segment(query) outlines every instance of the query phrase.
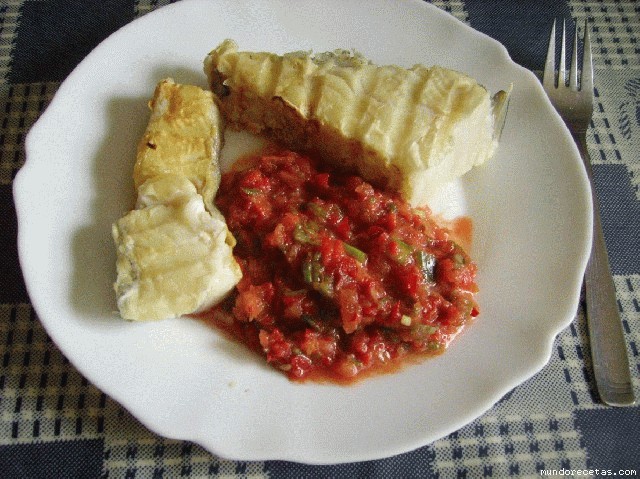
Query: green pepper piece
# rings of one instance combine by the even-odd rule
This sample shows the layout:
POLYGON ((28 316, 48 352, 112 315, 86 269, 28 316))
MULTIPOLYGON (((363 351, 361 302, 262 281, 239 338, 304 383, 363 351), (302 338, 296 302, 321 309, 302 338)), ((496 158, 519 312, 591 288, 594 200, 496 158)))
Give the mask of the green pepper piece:
POLYGON ((293 234, 293 238, 300 243, 305 244, 317 245, 320 243, 317 236, 318 231, 320 227, 314 222, 309 222, 307 223, 299 223, 295 226, 293 234))
POLYGON ((313 282, 313 266, 311 261, 304 261, 302 264, 302 268, 303 278, 305 282, 305 283, 310 284, 313 282))
POLYGON ((303 280, 315 290, 319 292, 323 295, 330 298, 333 297, 334 290, 333 286, 332 277, 324 275, 324 269, 321 262, 320 253, 315 253, 310 259, 303 261, 302 266, 303 280))
POLYGON ((347 254, 355 259, 360 263, 364 264, 367 260, 367 254, 361 250, 347 243, 343 242, 344 248, 347 254))
POLYGON ((414 247, 407 243, 399 239, 395 238, 393 240, 397 245, 399 250, 397 255, 394 258, 395 261, 402 265, 406 265, 409 261, 411 257, 414 252, 414 247))
POLYGON ((309 202, 311 203, 307 203, 307 206, 311 211, 314 215, 320 219, 326 219, 328 212, 328 208, 325 207, 313 202, 309 202))

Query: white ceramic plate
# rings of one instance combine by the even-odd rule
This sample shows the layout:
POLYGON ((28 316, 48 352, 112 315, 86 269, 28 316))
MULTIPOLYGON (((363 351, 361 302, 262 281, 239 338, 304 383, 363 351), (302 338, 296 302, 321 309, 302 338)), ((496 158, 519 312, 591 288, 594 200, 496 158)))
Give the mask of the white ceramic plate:
MULTIPOLYGON (((374 459, 405 452, 434 441, 478 417, 514 387, 540 370, 548 360, 554 336, 574 318, 590 241, 591 209, 589 186, 574 145, 533 74, 514 64, 502 46, 423 1, 385 1, 187 0, 149 14, 121 29, 102 43, 71 73, 26 139, 27 161, 13 183, 18 217, 20 261, 32 302, 49 335, 79 371, 153 430, 164 436, 197 442, 219 456, 240 460, 284 459, 312 463, 334 463, 374 459), (136 145, 148 119, 147 102, 157 81, 167 76, 205 86, 201 64, 206 54, 226 37, 237 39, 240 48, 281 52, 303 49, 355 48, 378 63, 443 65, 469 73, 494 92, 514 83, 509 115, 497 156, 440 195, 433 205, 445 215, 467 214, 475 221, 473 255, 479 265, 481 316, 444 355, 391 375, 378 377, 350 386, 295 384, 199 321, 183 319, 146 324, 124 323, 114 312, 115 251, 111 238, 110 225, 130 206, 133 192, 131 177, 136 145)), ((242 146, 242 139, 233 137, 228 145, 242 146)))

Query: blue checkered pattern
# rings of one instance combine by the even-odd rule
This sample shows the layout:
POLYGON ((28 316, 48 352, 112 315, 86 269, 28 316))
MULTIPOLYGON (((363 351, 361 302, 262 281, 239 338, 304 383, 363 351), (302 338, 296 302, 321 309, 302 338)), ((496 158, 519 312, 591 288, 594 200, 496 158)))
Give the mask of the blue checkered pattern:
MULTIPOLYGON (((542 469, 581 469, 630 470, 640 475, 640 407, 617 409, 601 406, 595 389, 583 310, 577 311, 575 321, 557 337, 550 363, 538 374, 506 395, 487 413, 451 435, 412 452, 378 461, 330 466, 310 466, 284 462, 236 462, 219 459, 193 443, 165 439, 148 431, 120 406, 81 376, 51 342, 31 307, 18 264, 16 246, 16 220, 11 191, 12 180, 24 160, 24 136, 47 105, 62 80, 93 47, 122 25, 170 2, 166 0, 11 0, 0 3, 0 282, 0 478, 159 478, 182 477, 298 478, 411 477, 539 477, 542 469)), ((503 43, 515 61, 540 74, 546 52, 546 35, 552 18, 587 18, 591 27, 596 75, 596 105, 588 140, 621 314, 629 351, 636 396, 640 397, 640 48, 640 4, 634 1, 574 0, 503 1, 489 0, 434 0, 433 4, 503 43)))

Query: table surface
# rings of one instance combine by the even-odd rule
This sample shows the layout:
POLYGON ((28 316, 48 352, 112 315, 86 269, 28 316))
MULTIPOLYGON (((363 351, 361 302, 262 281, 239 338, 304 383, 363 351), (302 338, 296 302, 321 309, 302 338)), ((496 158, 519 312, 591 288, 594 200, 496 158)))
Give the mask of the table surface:
MULTIPOLYGON (((640 475, 640 407, 614 408, 601 405, 595 388, 582 303, 571 325, 557 336, 549 364, 536 375, 504 396, 491 410, 458 431, 418 450, 383 460, 340 465, 312 466, 279 461, 241 462, 221 460, 193 443, 166 439, 151 433, 122 407, 83 378, 48 338, 29 302, 17 258, 17 229, 11 182, 24 161, 24 136, 51 100, 62 80, 99 42, 120 27, 168 2, 160 0, 111 0, 88 2, 81 0, 1 1, 0 5, 0 300, 0 477, 124 477, 129 478, 216 477, 539 477, 547 470, 558 474, 590 470, 592 475, 640 475)), ((553 18, 587 18, 591 27, 596 79, 595 113, 588 138, 609 253, 627 345, 636 397, 640 396, 640 86, 640 2, 568 0, 528 2, 477 0, 438 0, 432 4, 503 43, 516 62, 540 75, 546 52, 546 33, 553 18)))

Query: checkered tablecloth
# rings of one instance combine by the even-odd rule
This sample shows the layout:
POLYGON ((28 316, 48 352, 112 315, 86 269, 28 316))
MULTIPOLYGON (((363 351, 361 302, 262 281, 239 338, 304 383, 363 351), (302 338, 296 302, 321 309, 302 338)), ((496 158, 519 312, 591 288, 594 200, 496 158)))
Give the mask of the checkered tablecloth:
MULTIPOLYGON (((557 337, 549 364, 538 374, 506 395, 492 409, 460 430, 418 450, 384 460, 331 466, 312 466, 283 462, 236 462, 219 459, 195 444, 162 438, 150 432, 118 404, 83 378, 49 339, 30 304, 17 259, 15 211, 12 196, 12 180, 24 161, 24 137, 72 69, 102 40, 118 28, 168 2, 160 0, 0 0, 0 478, 67 478, 274 477, 278 478, 433 477, 541 477, 541 471, 552 470, 558 475, 591 469, 593 474, 640 476, 640 407, 612 408, 599 404, 594 384, 583 309, 579 309, 572 324, 557 337)), ((596 77, 595 112, 588 139, 605 231, 628 348, 636 396, 640 395, 640 5, 637 1, 571 0, 436 0, 433 4, 505 44, 514 61, 539 74, 543 66, 548 32, 552 18, 587 18, 591 27, 596 77)))

